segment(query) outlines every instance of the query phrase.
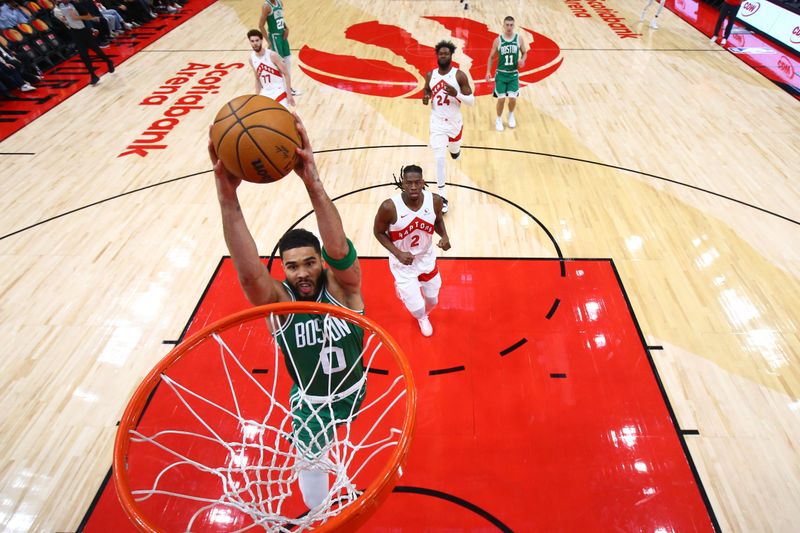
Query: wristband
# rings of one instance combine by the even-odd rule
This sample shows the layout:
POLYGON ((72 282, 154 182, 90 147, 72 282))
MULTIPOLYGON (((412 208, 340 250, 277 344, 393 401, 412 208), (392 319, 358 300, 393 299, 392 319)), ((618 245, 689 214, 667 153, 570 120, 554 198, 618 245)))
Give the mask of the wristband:
POLYGON ((322 249, 322 256, 331 268, 338 270, 344 270, 353 265, 357 258, 357 252, 352 242, 348 237, 347 241, 348 245, 348 252, 346 256, 340 259, 334 259, 329 256, 323 245, 322 249))

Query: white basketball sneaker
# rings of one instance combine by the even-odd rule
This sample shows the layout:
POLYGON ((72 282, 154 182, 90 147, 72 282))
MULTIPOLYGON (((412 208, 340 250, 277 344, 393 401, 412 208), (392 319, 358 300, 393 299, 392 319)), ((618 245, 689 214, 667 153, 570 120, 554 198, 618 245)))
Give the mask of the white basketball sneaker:
POLYGON ((509 128, 515 128, 516 126, 516 122, 515 117, 513 113, 509 113, 508 118, 508 124, 509 128))
POLYGON ((650 23, 649 27, 652 29, 658 29, 656 18, 653 18, 650 23))
POLYGON ((431 324, 427 316, 426 316, 418 320, 419 325, 422 335, 426 337, 430 337, 433 333, 433 329, 431 324))
POLYGON ((443 203, 442 208, 442 212, 443 214, 448 212, 449 208, 449 203, 447 199, 443 197, 442 196, 442 201, 443 203))
POLYGON ((496 124, 495 126, 497 131, 503 131, 504 129, 503 123, 501 117, 497 117, 496 120, 496 124))
POLYGON ((722 38, 719 43, 721 45, 719 46, 724 46, 726 43, 727 42, 725 38, 722 38))

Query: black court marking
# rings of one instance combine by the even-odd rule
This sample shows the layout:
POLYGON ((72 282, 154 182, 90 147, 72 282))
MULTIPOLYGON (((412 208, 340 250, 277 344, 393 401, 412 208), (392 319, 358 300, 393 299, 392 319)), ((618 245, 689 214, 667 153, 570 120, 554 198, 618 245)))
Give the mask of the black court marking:
MULTIPOLYGON (((531 213, 519 205, 497 194, 478 188, 465 185, 450 183, 448 181, 447 185, 454 187, 467 189, 488 195, 513 206, 535 221, 544 232, 550 240, 558 257, 561 277, 566 277, 566 271, 565 260, 559 245, 550 230, 538 219, 531 213)), ((383 183, 364 187, 342 194, 331 199, 333 202, 354 194, 381 187, 396 187, 396 183, 383 183)), ((301 222, 314 213, 313 209, 302 216, 285 230, 289 231, 297 227, 301 222)), ((267 268, 271 272, 273 262, 278 250, 278 243, 276 243, 269 257, 267 268)), ((402 147, 402 145, 389 145, 385 146, 373 146, 367 148, 391 148, 402 147)), ((349 149, 337 149, 329 150, 327 152, 353 150, 359 148, 351 148, 349 149)), ((323 153, 324 151, 314 153, 323 153)))
POLYGON ((512 352, 520 347, 526 343, 527 343, 527 339, 526 338, 522 338, 522 339, 505 349, 499 352, 501 357, 506 355, 512 352))
POLYGON ((536 155, 595 165, 616 170, 632 173, 663 181, 715 196, 759 211, 795 224, 800 226, 800 221, 793 219, 729 196, 693 185, 653 174, 624 167, 581 158, 525 150, 491 147, 469 146, 462 146, 466 148, 495 151, 517 153, 529 155, 536 155))
POLYGON ((504 533, 513 533, 513 530, 487 511, 468 501, 450 494, 436 490, 426 488, 409 486, 394 486, 393 493, 400 493, 421 495, 441 499, 457 505, 476 514, 492 524, 504 533))
POLYGON ((558 378, 563 379, 567 378, 567 374, 565 373, 550 373, 550 377, 553 378, 558 378))
POLYGON ((252 369, 252 374, 267 374, 269 371, 269 369, 256 368, 258 369, 252 369))
POLYGON ((547 314, 546 317, 548 320, 552 318, 560 304, 560 299, 556 298, 553 304, 547 314))
POLYGON ((180 341, 176 340, 164 340, 163 339, 162 344, 167 345, 175 345, 179 344, 180 341))
POLYGON ((32 156, 36 155, 35 153, 21 152, 0 152, 0 156, 32 156))
POLYGON ((429 376, 439 375, 461 371, 465 371, 465 367, 462 365, 459 366, 441 369, 437 369, 429 371, 429 376))
POLYGON ((651 350, 664 350, 663 346, 659 345, 654 345, 652 346, 648 346, 648 349, 651 350))
POLYGON ((47 223, 94 206, 99 205, 129 195, 156 187, 210 172, 214 170, 205 170, 176 178, 138 188, 133 190, 109 197, 71 210, 38 222, 7 234, 0 237, 0 240, 2 240, 47 223))
POLYGON ((370 368, 368 368, 367 371, 369 373, 381 375, 388 375, 389 371, 384 369, 370 368))
POLYGON ((700 434, 699 430, 695 429, 681 429, 680 431, 682 435, 700 435, 700 434))
MULTIPOLYGON (((800 226, 800 221, 785 216, 728 196, 675 180, 628 168, 574 157, 524 150, 475 146, 462 146, 466 148, 480 150, 490 150, 556 158, 600 166, 640 175, 682 186, 728 200, 800 226)), ((73 213, 99 204, 151 188, 214 171, 210 169, 150 185, 104 199, 66 212, 49 218, 0 237, 1 240, 73 213)), ((428 145, 414 144, 405 145, 386 145, 340 148, 315 151, 316 154, 383 148, 424 148, 428 145)), ((515 206, 520 207, 506 199, 481 190, 463 185, 448 183, 448 185, 476 190, 496 197, 515 206)), ((383 186, 394 186, 394 184, 381 184, 362 188, 340 196, 334 199, 338 199, 354 193, 383 186)), ((310 212, 299 220, 303 220, 312 212, 310 212)), ((564 266, 562 262, 562 278, 564 274, 564 266)), ((548 235, 552 238, 552 234, 547 230, 548 235)), ((271 255, 274 256, 277 246, 271 255)), ((272 259, 267 267, 271 267, 272 259)), ((290 229, 297 225, 298 221, 290 229)))
POLYGON ((643 349, 656 381, 659 390, 668 412, 691 472, 695 480, 696 486, 704 503, 715 532, 721 532, 720 525, 693 459, 684 437, 683 432, 679 425, 673 408, 650 350, 648 350, 645 338, 618 270, 612 258, 608 260, 612 269, 639 337, 643 349))

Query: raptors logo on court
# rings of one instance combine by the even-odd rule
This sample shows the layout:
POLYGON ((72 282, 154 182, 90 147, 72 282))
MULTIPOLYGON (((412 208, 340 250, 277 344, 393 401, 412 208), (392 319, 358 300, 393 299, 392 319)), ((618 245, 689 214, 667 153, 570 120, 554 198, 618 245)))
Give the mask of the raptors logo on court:
MULTIPOLYGON (((344 33, 347 38, 365 45, 384 48, 394 53, 398 60, 394 63, 331 53, 304 46, 299 53, 300 67, 306 75, 322 83, 344 90, 369 95, 396 98, 421 98, 424 85, 424 74, 436 66, 436 55, 432 46, 422 44, 411 34, 403 28, 374 21, 351 25, 344 33), (410 71, 400 65, 410 65, 417 71, 410 71)), ((471 57, 472 63, 469 72, 475 84, 474 94, 478 96, 492 94, 493 83, 486 83, 484 77, 490 48, 498 33, 490 31, 486 24, 461 17, 423 17, 441 24, 451 35, 442 32, 441 38, 454 38, 464 43, 458 53, 471 57)), ((537 82, 555 72, 563 61, 559 46, 550 38, 525 28, 520 28, 520 32, 527 32, 526 38, 534 43, 528 57, 526 65, 520 72, 520 87, 537 82)))

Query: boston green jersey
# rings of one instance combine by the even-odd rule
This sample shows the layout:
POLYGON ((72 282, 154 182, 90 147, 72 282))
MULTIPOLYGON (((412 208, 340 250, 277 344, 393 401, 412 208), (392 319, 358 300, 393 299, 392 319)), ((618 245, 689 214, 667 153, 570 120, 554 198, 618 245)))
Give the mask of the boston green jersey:
MULTIPOLYGON (((339 317, 299 313, 288 315, 288 320, 273 333, 283 353, 286 367, 293 380, 306 395, 324 397, 351 391, 363 378, 364 370, 362 354, 364 335, 363 329, 339 317)), ((346 307, 331 296, 324 281, 326 273, 322 273, 323 285, 317 300, 319 302, 346 307)), ((294 302, 298 297, 288 284, 284 282, 285 287, 294 302)))
POLYGON ((270 5, 272 9, 271 13, 267 18, 267 29, 270 34, 275 33, 283 33, 285 24, 284 22, 282 0, 266 0, 266 4, 270 5))
POLYGON ((497 72, 516 73, 518 70, 518 62, 520 54, 519 39, 517 33, 509 40, 505 40, 502 34, 499 36, 497 72))

